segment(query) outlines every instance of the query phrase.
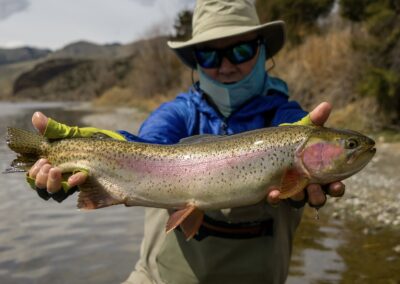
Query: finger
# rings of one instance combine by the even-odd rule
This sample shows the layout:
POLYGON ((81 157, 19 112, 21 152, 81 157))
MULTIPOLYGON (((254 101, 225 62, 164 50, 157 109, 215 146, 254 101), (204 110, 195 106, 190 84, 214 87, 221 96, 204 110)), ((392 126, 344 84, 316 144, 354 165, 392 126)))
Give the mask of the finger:
POLYGON ((32 123, 35 128, 38 132, 42 134, 45 132, 48 120, 48 117, 43 114, 44 113, 39 112, 35 112, 32 117, 32 123))
POLYGON ((45 159, 39 159, 31 168, 28 173, 29 177, 35 179, 42 166, 49 162, 45 159))
POLYGON ((86 180, 87 178, 87 174, 84 172, 78 172, 69 177, 67 182, 70 187, 72 187, 83 184, 86 180))
POLYGON ((320 185, 316 184, 311 184, 307 187, 308 199, 309 204, 311 207, 315 207, 317 208, 321 207, 325 204, 326 200, 326 196, 322 189, 320 185))
POLYGON ((62 175, 61 174, 61 169, 60 169, 56 167, 50 169, 48 175, 47 183, 46 187, 48 192, 52 194, 53 194, 60 190, 61 188, 62 175))
POLYGON ((344 195, 345 191, 345 184, 344 184, 341 182, 335 182, 330 184, 329 183, 327 192, 330 196, 335 197, 341 197, 344 195))
POLYGON ((301 201, 305 199, 305 194, 303 189, 302 191, 291 197, 292 200, 298 202, 296 201, 301 201))
POLYGON ((36 187, 43 189, 46 188, 47 184, 48 174, 52 166, 50 164, 46 164, 42 166, 36 177, 35 183, 36 187))
POLYGON ((332 105, 326 102, 324 102, 320 104, 310 112, 310 118, 312 122, 316 125, 323 126, 323 125, 327 120, 329 116, 332 109, 332 105))
POLYGON ((274 206, 278 205, 280 201, 279 194, 280 196, 280 194, 279 190, 273 189, 275 190, 272 190, 268 193, 267 198, 268 203, 274 206))

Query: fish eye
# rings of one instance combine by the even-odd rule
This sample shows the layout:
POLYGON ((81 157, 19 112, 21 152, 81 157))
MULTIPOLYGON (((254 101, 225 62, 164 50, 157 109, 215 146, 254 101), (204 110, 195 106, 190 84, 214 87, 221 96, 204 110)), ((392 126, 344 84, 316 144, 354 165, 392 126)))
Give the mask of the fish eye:
POLYGON ((357 140, 353 138, 349 138, 351 139, 347 139, 345 145, 346 148, 348 149, 352 149, 357 148, 359 144, 357 140))

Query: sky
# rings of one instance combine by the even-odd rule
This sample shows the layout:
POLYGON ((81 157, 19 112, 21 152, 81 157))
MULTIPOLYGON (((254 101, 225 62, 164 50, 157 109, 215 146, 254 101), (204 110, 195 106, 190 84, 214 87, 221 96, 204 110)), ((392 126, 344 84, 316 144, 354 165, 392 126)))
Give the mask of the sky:
POLYGON ((0 0, 0 47, 12 48, 22 46, 29 46, 41 48, 59 49, 68 44, 81 40, 85 40, 100 44, 113 43, 128 43, 139 39, 153 36, 163 32, 172 32, 174 19, 180 10, 187 9, 193 9, 195 0, 0 0))

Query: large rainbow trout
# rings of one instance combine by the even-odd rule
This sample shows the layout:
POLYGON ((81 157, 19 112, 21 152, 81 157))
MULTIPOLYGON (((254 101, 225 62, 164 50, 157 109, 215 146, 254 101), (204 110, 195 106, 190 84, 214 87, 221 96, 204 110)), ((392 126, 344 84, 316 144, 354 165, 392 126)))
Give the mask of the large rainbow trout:
POLYGON ((9 147, 20 155, 12 164, 15 170, 26 169, 39 158, 46 158, 51 164, 60 168, 66 173, 85 169, 89 174, 87 182, 80 186, 78 201, 78 207, 82 209, 94 209, 119 204, 175 209, 167 224, 167 232, 180 225, 187 237, 191 238, 197 231, 202 222, 204 210, 230 208, 256 204, 265 198, 270 189, 279 189, 281 199, 290 197, 302 190, 310 183, 325 184, 342 180, 360 171, 371 159, 376 151, 373 140, 357 132, 320 127, 300 126, 284 126, 273 128, 267 128, 229 136, 202 135, 189 137, 174 145, 160 145, 119 141, 108 139, 84 138, 65 139, 51 142, 42 136, 24 130, 8 128, 7 142, 9 147))

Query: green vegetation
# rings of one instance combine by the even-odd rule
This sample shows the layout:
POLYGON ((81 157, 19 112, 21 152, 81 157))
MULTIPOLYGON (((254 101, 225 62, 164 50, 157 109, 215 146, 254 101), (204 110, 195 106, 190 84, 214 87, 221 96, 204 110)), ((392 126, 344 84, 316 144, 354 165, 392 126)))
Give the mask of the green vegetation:
POLYGON ((341 9, 340 11, 342 16, 351 20, 352 21, 356 22, 360 22, 366 19, 367 12, 366 9, 367 6, 377 1, 373 0, 357 0, 359 1, 351 0, 341 0, 339 1, 341 9))
POLYGON ((297 44, 301 43, 308 34, 320 31, 319 30, 318 19, 329 14, 335 1, 333 0, 261 0, 256 1, 258 13, 261 21, 263 22, 280 19, 286 22, 288 29, 288 37, 291 43, 297 44))
POLYGON ((367 34, 360 34, 354 37, 354 41, 364 56, 365 65, 358 84, 358 90, 361 95, 375 97, 380 108, 380 111, 386 113, 383 123, 392 125, 400 123, 400 2, 395 0, 387 0, 379 1, 365 0, 361 1, 355 0, 341 0, 340 3, 342 7, 341 14, 345 17, 354 22, 359 22, 366 29, 367 34))
POLYGON ((182 10, 178 15, 175 21, 174 27, 175 31, 175 35, 173 37, 174 40, 182 41, 186 40, 190 38, 192 34, 192 20, 193 12, 189 10, 182 10))
POLYGON ((301 102, 306 108, 311 109, 319 101, 326 100, 333 102, 336 110, 333 120, 343 126, 349 125, 358 130, 400 129, 400 2, 396 0, 339 0, 338 12, 332 12, 333 1, 322 1, 306 0, 298 1, 286 0, 282 1, 276 0, 271 1, 259 0, 256 1, 261 21, 265 22, 270 20, 283 19, 287 24, 287 32, 291 45, 277 56, 278 69, 273 72, 288 81, 293 98, 301 102))

